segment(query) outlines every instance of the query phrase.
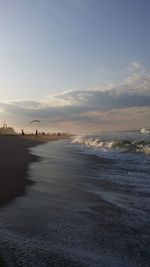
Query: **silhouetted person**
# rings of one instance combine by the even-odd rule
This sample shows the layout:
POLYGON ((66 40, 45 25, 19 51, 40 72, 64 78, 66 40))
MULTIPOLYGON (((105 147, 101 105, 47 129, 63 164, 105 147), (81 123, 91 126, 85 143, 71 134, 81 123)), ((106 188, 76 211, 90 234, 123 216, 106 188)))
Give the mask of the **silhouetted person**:
POLYGON ((25 134, 23 128, 22 130, 22 134, 24 137, 25 134))
POLYGON ((36 128, 36 137, 38 134, 38 130, 36 128))

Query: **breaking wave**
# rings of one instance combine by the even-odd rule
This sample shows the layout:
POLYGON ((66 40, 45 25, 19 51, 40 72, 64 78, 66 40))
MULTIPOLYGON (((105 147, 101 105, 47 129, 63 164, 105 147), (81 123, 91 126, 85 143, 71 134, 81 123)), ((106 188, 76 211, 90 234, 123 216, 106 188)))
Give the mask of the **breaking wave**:
POLYGON ((137 139, 134 139, 133 136, 129 138, 129 134, 128 137, 126 136, 127 139, 121 139, 121 137, 119 136, 114 137, 116 138, 111 137, 111 135, 106 137, 107 136, 94 136, 84 135, 80 135, 73 138, 72 143, 83 145, 89 148, 94 148, 92 149, 100 150, 104 152, 126 152, 139 153, 150 154, 150 136, 144 139, 139 138, 136 135, 137 139))

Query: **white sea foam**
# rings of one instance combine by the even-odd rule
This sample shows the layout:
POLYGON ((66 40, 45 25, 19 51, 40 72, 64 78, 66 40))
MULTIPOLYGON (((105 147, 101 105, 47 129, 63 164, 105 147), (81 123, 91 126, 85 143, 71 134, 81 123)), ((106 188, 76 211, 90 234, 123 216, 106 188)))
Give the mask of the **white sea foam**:
POLYGON ((150 154, 150 144, 146 144, 148 145, 141 145, 137 146, 137 147, 136 151, 139 152, 141 152, 145 154, 150 154))
POLYGON ((87 146, 86 147, 107 152, 132 152, 139 153, 150 154, 150 138, 142 138, 144 139, 139 138, 139 136, 130 135, 122 136, 116 134, 115 136, 113 135, 105 136, 98 135, 100 136, 84 135, 75 136, 71 143, 87 146), (135 137, 136 139, 133 138, 135 137))
MULTIPOLYGON (((109 151, 114 151, 114 147, 118 146, 118 142, 126 142, 126 146, 131 143, 140 150, 140 140, 132 134, 132 138, 126 139, 113 134, 108 136, 78 136, 73 142, 80 141, 79 145, 70 144, 68 140, 42 144, 31 149, 33 155, 37 155, 41 160, 30 165, 28 175, 34 182, 25 195, 18 198, 10 205, 2 208, 0 214, 0 246, 1 256, 7 266, 20 266, 24 267, 29 266, 35 267, 48 266, 77 266, 96 267, 103 266, 112 267, 116 266, 127 267, 146 266, 148 252, 149 214, 149 203, 150 183, 149 174, 150 158, 141 153, 112 153, 112 157, 116 154, 118 161, 114 161, 110 164, 91 157, 80 155, 82 149, 78 149, 83 143, 84 139, 89 147, 83 150, 89 150, 89 153, 99 153, 99 151, 106 151, 106 155, 110 156, 109 151), (128 250, 129 243, 132 245, 132 249, 136 258, 135 265, 128 250), (140 234, 143 241, 139 248, 138 232, 140 228, 145 230, 140 234), (125 239, 122 239, 122 232, 125 232, 125 239), (93 146, 91 150, 91 143, 93 146)), ((149 147, 147 142, 146 149, 149 147)))
POLYGON ((140 131, 141 134, 146 134, 150 133, 150 131, 144 128, 143 127, 140 131))

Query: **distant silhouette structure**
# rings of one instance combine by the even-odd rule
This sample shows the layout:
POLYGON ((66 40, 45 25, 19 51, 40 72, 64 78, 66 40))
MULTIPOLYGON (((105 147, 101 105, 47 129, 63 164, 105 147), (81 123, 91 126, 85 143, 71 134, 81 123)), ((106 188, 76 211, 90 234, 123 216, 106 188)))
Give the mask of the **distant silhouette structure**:
POLYGON ((5 120, 4 123, 2 127, 0 127, 0 134, 15 134, 15 130, 11 127, 8 127, 6 123, 5 124, 5 120))

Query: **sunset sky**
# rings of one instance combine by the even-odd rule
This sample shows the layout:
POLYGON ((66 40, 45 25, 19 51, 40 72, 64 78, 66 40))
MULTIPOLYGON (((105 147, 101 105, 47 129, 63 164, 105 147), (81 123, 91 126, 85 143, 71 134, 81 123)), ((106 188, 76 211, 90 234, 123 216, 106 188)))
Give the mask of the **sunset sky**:
POLYGON ((7 123, 18 130, 22 128, 29 129, 31 119, 38 119, 42 121, 42 130, 62 130, 77 132, 89 132, 139 129, 143 127, 150 128, 150 17, 150 0, 45 0, 0 0, 0 120, 1 126, 5 118, 7 123))

